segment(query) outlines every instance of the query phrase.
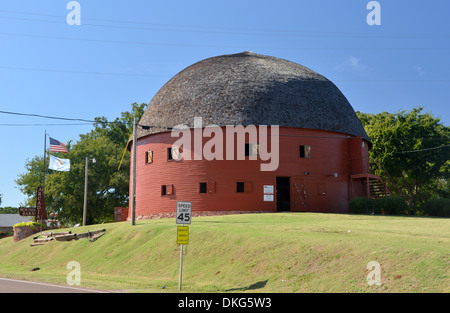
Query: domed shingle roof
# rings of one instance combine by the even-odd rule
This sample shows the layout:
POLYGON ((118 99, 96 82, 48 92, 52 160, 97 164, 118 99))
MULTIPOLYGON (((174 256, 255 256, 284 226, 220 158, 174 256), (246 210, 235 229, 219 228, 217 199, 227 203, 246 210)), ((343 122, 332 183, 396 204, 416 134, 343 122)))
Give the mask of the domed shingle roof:
POLYGON ((278 125, 282 127, 295 127, 326 130, 358 136, 369 139, 356 114, 346 98, 334 84, 323 76, 301 65, 283 59, 247 52, 237 54, 225 55, 205 59, 186 68, 169 80, 157 93, 148 106, 139 123, 141 125, 155 125, 164 127, 146 129, 138 128, 138 138, 154 133, 165 131, 165 127, 172 127, 181 124, 193 127, 194 117, 203 117, 203 126, 212 125, 278 125))

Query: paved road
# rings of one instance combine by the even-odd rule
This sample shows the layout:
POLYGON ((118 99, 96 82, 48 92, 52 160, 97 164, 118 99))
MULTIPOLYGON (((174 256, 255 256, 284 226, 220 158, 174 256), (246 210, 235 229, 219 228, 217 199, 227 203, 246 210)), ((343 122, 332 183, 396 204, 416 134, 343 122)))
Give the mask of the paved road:
POLYGON ((89 289, 85 289, 76 287, 68 286, 56 285, 44 283, 19 280, 3 278, 0 278, 0 293, 104 293, 104 291, 95 290, 89 289))

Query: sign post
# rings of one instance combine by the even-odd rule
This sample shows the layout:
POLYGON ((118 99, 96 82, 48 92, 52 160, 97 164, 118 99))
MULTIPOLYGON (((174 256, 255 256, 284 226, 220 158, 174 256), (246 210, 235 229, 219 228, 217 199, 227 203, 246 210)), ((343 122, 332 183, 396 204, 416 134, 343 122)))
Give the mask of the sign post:
POLYGON ((36 219, 37 221, 38 219, 41 224, 41 232, 42 230, 42 225, 47 218, 47 216, 44 198, 44 193, 43 188, 39 186, 37 189, 37 201, 36 208, 37 212, 36 219))
POLYGON ((19 207, 19 212, 20 216, 29 216, 36 217, 37 215, 37 208, 35 207, 19 207))
POLYGON ((192 202, 178 201, 177 202, 176 219, 176 223, 179 224, 191 224, 191 216, 192 202))
POLYGON ((183 245, 188 244, 189 234, 189 226, 184 226, 184 224, 191 224, 191 217, 192 203, 183 201, 177 201, 176 216, 176 223, 183 225, 177 227, 177 242, 180 246, 180 263, 179 286, 179 292, 182 288, 182 275, 183 253, 183 245))
POLYGON ((42 187, 38 187, 37 192, 37 202, 36 206, 37 212, 37 219, 42 220, 46 220, 47 218, 46 208, 45 206, 44 195, 42 187))
POLYGON ((189 240, 189 226, 178 226, 177 229, 177 244, 188 244, 189 240))

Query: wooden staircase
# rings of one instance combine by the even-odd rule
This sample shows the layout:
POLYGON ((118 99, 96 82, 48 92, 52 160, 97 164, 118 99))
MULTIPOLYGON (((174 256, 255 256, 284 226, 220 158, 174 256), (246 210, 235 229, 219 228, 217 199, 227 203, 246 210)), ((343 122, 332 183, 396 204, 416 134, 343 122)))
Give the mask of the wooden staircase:
POLYGON ((382 179, 381 180, 381 177, 377 178, 369 179, 370 198, 384 198, 392 196, 391 192, 382 179))
POLYGON ((358 182, 364 184, 364 197, 371 198, 384 198, 392 196, 392 194, 390 190, 380 176, 372 174, 366 173, 351 175, 352 193, 352 198, 358 197, 354 193, 354 187, 358 182))
POLYGON ((357 173, 353 173, 350 177, 351 187, 351 193, 350 198, 364 197, 373 199, 380 198, 392 197, 393 195, 389 188, 380 176, 370 173, 379 172, 382 170, 382 172, 386 173, 386 178, 389 183, 391 187, 397 188, 395 183, 389 174, 386 170, 382 165, 380 161, 375 159, 369 159, 369 167, 363 167, 362 172, 357 173))

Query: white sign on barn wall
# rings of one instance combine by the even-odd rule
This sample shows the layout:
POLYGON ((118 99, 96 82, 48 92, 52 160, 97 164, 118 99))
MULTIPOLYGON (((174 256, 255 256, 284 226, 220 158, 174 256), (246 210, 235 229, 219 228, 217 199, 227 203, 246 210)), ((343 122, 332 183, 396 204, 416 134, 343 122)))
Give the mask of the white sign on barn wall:
POLYGON ((273 194, 274 192, 274 186, 272 185, 264 185, 264 194, 273 194))
POLYGON ((264 185, 264 201, 274 201, 274 186, 272 185, 264 185))

